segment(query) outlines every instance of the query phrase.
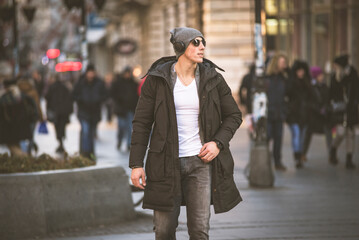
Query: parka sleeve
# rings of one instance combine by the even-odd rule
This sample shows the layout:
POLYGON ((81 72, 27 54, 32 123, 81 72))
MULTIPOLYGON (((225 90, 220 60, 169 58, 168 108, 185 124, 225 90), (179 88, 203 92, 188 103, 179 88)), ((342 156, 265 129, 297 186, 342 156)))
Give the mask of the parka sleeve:
POLYGON ((130 154, 129 167, 139 166, 143 167, 144 163, 144 159, 148 144, 151 131, 154 120, 154 114, 155 98, 156 94, 155 90, 156 88, 155 84, 155 80, 149 76, 146 80, 142 87, 141 93, 135 112, 133 123, 133 128, 131 142, 130 154))
POLYGON ((222 76, 220 77, 221 81, 217 87, 219 95, 222 119, 222 122, 220 127, 216 133, 213 139, 220 141, 224 147, 229 147, 229 142, 232 138, 236 131, 240 126, 242 122, 242 114, 237 105, 232 95, 231 90, 225 81, 222 76))

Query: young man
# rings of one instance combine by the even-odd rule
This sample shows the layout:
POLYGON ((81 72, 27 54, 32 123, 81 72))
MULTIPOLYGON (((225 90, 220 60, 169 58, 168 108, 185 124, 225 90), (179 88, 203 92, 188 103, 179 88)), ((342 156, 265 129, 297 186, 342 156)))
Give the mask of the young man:
POLYGON ((126 149, 129 150, 130 148, 131 137, 132 127, 132 123, 134 114, 138 100, 138 96, 137 91, 138 85, 135 80, 133 75, 133 71, 132 67, 128 66, 124 70, 121 75, 119 75, 113 83, 111 89, 111 94, 114 104, 114 109, 118 119, 118 123, 117 146, 118 150, 121 150, 121 145, 125 136, 126 139, 126 149))
POLYGON ((208 239, 210 211, 210 204, 213 203, 215 212, 219 213, 228 211, 234 207, 242 200, 233 179, 233 170, 234 164, 232 156, 229 150, 229 142, 242 122, 241 114, 231 94, 230 89, 221 75, 214 68, 222 69, 203 57, 206 43, 202 33, 195 29, 189 28, 176 28, 171 31, 171 40, 177 57, 167 57, 157 60, 151 67, 147 75, 136 110, 133 125, 129 165, 132 169, 131 180, 135 186, 144 189, 143 208, 154 209, 154 229, 157 240, 165 240, 176 239, 175 235, 181 205, 186 205, 187 213, 187 223, 190 239, 208 239), (150 136, 151 136, 146 163, 146 173, 143 168, 145 155, 150 136))
POLYGON ((104 82, 96 75, 95 65, 89 64, 84 75, 80 77, 80 78, 74 87, 73 94, 73 99, 77 104, 78 108, 77 115, 81 125, 80 138, 80 154, 85 157, 87 157, 92 160, 95 160, 95 135, 98 122, 101 120, 101 106, 106 98, 106 92, 104 82))

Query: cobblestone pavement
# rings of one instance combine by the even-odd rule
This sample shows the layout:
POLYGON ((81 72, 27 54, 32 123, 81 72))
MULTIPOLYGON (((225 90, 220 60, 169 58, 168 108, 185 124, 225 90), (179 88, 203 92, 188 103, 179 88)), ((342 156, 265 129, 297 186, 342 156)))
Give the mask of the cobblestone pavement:
MULTIPOLYGON (((231 211, 223 214, 212 214, 211 221, 210 239, 222 240, 257 239, 359 239, 359 135, 357 131, 356 152, 353 159, 357 166, 357 170, 345 170, 345 143, 340 147, 339 152, 340 160, 338 166, 332 166, 328 164, 324 136, 314 135, 305 168, 300 170, 295 169, 291 150, 289 130, 285 127, 285 132, 283 148, 283 162, 289 169, 285 172, 275 172, 275 187, 268 189, 258 189, 249 187, 248 182, 243 173, 249 158, 249 141, 245 127, 239 129, 231 143, 231 147, 235 160, 235 181, 241 192, 244 201, 231 211)), ((137 216, 134 221, 116 223, 116 224, 84 229, 70 229, 66 231, 55 233, 43 239, 50 240, 126 240, 139 239, 144 240, 155 239, 152 230, 152 212, 136 207, 137 216)), ((128 174, 128 153, 122 153, 116 150, 116 123, 108 124, 102 121, 99 125, 97 144, 98 167, 113 165, 122 165, 128 174)), ((74 153, 78 150, 79 125, 74 116, 70 125, 67 129, 68 138, 65 142, 65 146, 69 153, 74 153)), ((53 129, 50 124, 50 134, 43 136, 37 135, 35 139, 39 142, 40 151, 54 154, 56 147, 53 129)), ((178 230, 177 239, 181 240, 188 239, 186 227, 186 218, 185 209, 182 208, 178 230)), ((134 193, 133 197, 135 201, 140 198, 142 193, 134 193)), ((0 152, 5 150, 0 148, 0 152)))

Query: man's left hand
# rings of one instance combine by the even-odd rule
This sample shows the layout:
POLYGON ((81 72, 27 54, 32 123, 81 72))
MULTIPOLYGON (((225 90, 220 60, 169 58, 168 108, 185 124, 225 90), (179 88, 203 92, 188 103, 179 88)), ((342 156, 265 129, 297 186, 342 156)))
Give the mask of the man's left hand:
POLYGON ((212 142, 205 143, 200 151, 199 155, 198 156, 204 163, 208 163, 210 162, 219 154, 220 150, 217 146, 217 145, 214 141, 210 141, 212 142))

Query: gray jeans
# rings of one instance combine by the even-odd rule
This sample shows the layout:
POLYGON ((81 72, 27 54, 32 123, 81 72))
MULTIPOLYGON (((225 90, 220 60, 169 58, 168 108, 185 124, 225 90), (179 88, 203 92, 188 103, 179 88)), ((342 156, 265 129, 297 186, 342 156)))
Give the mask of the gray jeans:
POLYGON ((156 240, 176 240, 176 229, 178 225, 178 219, 180 211, 182 195, 186 202, 187 222, 188 232, 191 240, 205 240, 209 239, 208 233, 209 231, 210 207, 211 195, 211 165, 204 163, 196 156, 192 156, 190 157, 186 157, 180 158, 181 166, 181 193, 178 193, 175 199, 175 205, 174 210, 170 212, 154 211, 154 229, 156 237, 156 240))

